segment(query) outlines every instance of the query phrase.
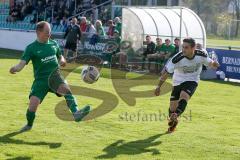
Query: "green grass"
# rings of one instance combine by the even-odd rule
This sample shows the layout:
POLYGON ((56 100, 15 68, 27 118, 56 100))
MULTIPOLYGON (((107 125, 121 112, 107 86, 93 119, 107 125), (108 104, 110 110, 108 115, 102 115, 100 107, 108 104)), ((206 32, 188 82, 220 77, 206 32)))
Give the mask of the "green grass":
MULTIPOLYGON (((130 106, 125 103, 113 87, 114 82, 109 77, 109 70, 105 69, 101 77, 98 82, 92 85, 84 84, 81 80, 78 72, 71 73, 67 79, 70 85, 86 87, 85 91, 91 90, 84 95, 77 95, 76 97, 80 106, 90 104, 95 108, 102 103, 101 99, 92 98, 98 93, 107 93, 107 100, 111 99, 111 96, 117 98, 117 107, 112 111, 96 119, 78 123, 60 120, 55 114, 55 106, 64 98, 59 98, 54 95, 49 93, 39 108, 33 130, 27 133, 17 134, 17 132, 25 123, 25 113, 28 103, 28 96, 32 82, 32 67, 30 63, 22 72, 10 76, 8 69, 19 61, 12 56, 10 57, 12 51, 0 50, 0 86, 1 84, 0 101, 0 159, 32 160, 51 160, 55 159, 60 160, 74 160, 78 159, 83 160, 105 159, 134 160, 159 160, 163 159, 172 160, 200 160, 207 159, 216 160, 220 159, 225 160, 235 160, 240 159, 240 123, 239 116, 240 112, 239 107, 240 101, 239 97, 240 93, 239 85, 234 83, 215 81, 201 81, 199 86, 195 94, 191 100, 184 115, 175 133, 171 134, 164 134, 167 129, 167 121, 163 115, 162 120, 149 120, 143 119, 145 114, 158 114, 160 111, 167 114, 168 109, 170 92, 159 97, 141 98, 137 98, 135 106, 130 106), (137 115, 139 111, 142 116, 139 121, 136 118, 131 121, 130 119, 123 119, 126 112, 137 115), (191 120, 189 116, 191 110, 191 120)), ((153 89, 155 85, 145 85, 143 86, 135 87, 131 90, 138 91, 153 89)), ((118 81, 122 85, 120 94, 125 95, 127 91, 127 86, 129 81, 118 81)), ((81 90, 79 92, 74 94, 82 94, 81 90)), ((110 102, 108 107, 112 107, 110 102)), ((15 56, 18 55, 16 51, 15 56)))
POLYGON ((207 46, 214 47, 212 46, 219 48, 228 48, 230 45, 233 49, 236 48, 238 50, 240 50, 240 40, 231 40, 215 39, 207 39, 207 46))

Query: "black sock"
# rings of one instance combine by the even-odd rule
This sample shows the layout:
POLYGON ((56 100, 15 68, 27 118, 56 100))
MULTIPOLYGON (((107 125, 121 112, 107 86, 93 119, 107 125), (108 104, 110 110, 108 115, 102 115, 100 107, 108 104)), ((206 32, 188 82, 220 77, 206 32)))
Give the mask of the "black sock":
POLYGON ((28 111, 30 110, 28 108, 27 111, 26 116, 27 120, 27 124, 28 126, 32 126, 35 118, 35 112, 28 111))
POLYGON ((181 99, 178 103, 178 106, 176 110, 177 115, 179 116, 184 112, 187 105, 187 101, 185 99, 181 99))

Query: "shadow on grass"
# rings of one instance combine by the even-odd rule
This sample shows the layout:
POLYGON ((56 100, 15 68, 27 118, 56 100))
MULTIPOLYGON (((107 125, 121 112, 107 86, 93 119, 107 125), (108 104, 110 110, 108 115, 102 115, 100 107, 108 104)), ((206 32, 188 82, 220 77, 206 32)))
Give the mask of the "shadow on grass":
POLYGON ((145 153, 150 152, 154 155, 160 154, 160 152, 158 149, 154 148, 148 148, 151 147, 155 147, 161 144, 162 143, 161 141, 157 141, 157 139, 166 134, 168 133, 162 133, 164 134, 159 134, 146 138, 146 139, 128 142, 126 142, 123 140, 119 140, 111 144, 102 150, 107 153, 106 154, 95 157, 95 159, 109 159, 117 157, 119 155, 132 155, 145 153))
POLYGON ((227 81, 219 80, 201 80, 207 82, 211 82, 221 84, 225 84, 235 86, 240 86, 240 83, 227 81))
POLYGON ((61 147, 62 143, 50 143, 41 141, 39 142, 28 142, 21 140, 13 139, 12 137, 16 136, 17 135, 23 133, 21 132, 17 131, 19 132, 14 132, 1 136, 0 137, 0 145, 3 144, 17 144, 30 145, 37 146, 42 145, 49 146, 49 148, 53 149, 61 147))
POLYGON ((31 160, 32 158, 31 157, 23 156, 18 156, 18 157, 5 159, 8 160, 31 160))
POLYGON ((18 59, 22 56, 22 52, 20 51, 13 50, 5 49, 0 48, 0 59, 18 59))

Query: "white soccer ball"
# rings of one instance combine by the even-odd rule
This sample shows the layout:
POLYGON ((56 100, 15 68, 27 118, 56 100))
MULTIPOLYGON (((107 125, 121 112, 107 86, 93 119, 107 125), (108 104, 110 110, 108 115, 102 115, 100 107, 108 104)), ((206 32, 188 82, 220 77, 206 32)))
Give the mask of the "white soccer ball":
POLYGON ((93 84, 94 83, 99 79, 100 75, 99 71, 96 67, 92 66, 84 66, 81 73, 81 77, 84 82, 89 84, 93 84))

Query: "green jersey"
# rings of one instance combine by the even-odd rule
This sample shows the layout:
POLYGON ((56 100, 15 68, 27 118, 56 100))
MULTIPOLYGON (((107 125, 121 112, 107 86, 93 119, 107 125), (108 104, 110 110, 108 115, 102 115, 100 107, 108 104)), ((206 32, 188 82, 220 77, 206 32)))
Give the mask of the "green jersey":
POLYGON ((164 45, 156 45, 155 52, 159 53, 164 52, 165 52, 165 50, 163 46, 164 45))
POLYGON ((164 44, 162 44, 162 51, 166 53, 164 54, 170 54, 170 55, 174 53, 175 51, 175 46, 171 44, 172 45, 167 46, 164 42, 164 44))
POLYGON ((22 60, 26 61, 26 64, 28 64, 30 60, 32 61, 34 73, 34 78, 37 79, 48 78, 51 73, 56 70, 57 67, 59 67, 58 58, 60 57, 61 53, 60 49, 56 41, 52 40, 50 40, 46 43, 41 43, 36 40, 36 41, 27 46, 21 58, 21 60, 22 60))

